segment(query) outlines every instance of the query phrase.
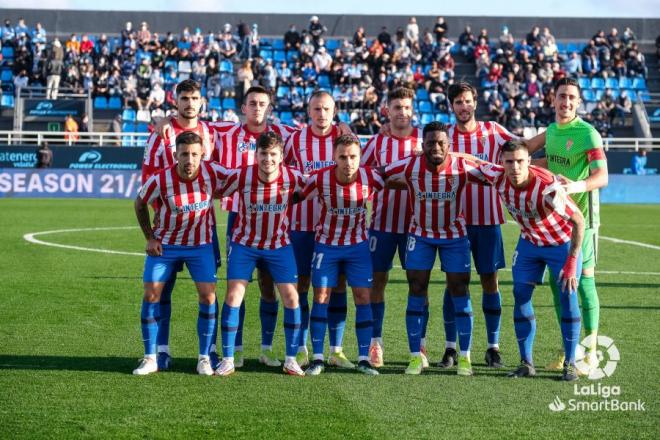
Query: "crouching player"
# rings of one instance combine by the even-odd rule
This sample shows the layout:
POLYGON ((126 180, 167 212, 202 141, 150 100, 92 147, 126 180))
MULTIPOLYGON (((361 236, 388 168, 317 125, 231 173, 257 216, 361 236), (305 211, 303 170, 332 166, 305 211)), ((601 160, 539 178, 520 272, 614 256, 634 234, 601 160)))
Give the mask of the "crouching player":
POLYGON ((227 291, 221 314, 221 327, 223 358, 215 373, 226 377, 235 371, 234 359, 236 335, 239 323, 239 313, 248 283, 257 264, 264 268, 272 275, 284 305, 284 324, 286 356, 283 368, 285 373, 297 376, 305 376, 296 360, 301 322, 298 294, 295 287, 297 280, 295 257, 289 238, 289 211, 294 194, 303 189, 303 175, 297 171, 282 165, 284 144, 281 135, 267 131, 259 136, 256 147, 256 163, 228 171, 225 186, 219 190, 221 196, 227 197, 235 193, 239 194, 238 213, 232 233, 231 242, 228 247, 227 291))
POLYGON ((176 267, 185 263, 196 286, 199 297, 199 312, 197 326, 199 341, 199 356, 197 372, 202 375, 213 375, 209 355, 209 350, 212 342, 216 320, 215 292, 216 282, 216 266, 212 240, 214 223, 212 198, 215 190, 221 186, 225 177, 225 169, 209 162, 202 162, 203 155, 202 140, 195 132, 183 132, 176 137, 176 164, 153 175, 144 183, 135 202, 135 211, 140 226, 147 241, 144 274, 144 295, 141 312, 142 333, 145 351, 144 357, 132 374, 145 375, 158 371, 156 359, 157 337, 160 318, 159 301, 165 285, 176 267), (151 226, 148 206, 155 202, 157 207, 154 216, 154 227, 151 226))
POLYGON ((300 198, 317 197, 321 206, 320 218, 316 226, 315 245, 312 261, 312 283, 314 290, 314 300, 310 318, 310 331, 314 356, 305 374, 316 376, 324 371, 324 347, 331 290, 337 286, 339 273, 342 269, 352 290, 356 309, 355 323, 358 345, 358 359, 357 370, 368 375, 378 375, 377 371, 370 366, 368 359, 373 324, 370 298, 372 283, 372 266, 365 220, 368 200, 374 192, 381 190, 384 186, 383 180, 373 168, 360 168, 360 145, 358 139, 351 135, 341 135, 335 139, 333 146, 333 157, 335 165, 321 169, 309 177, 300 198))
POLYGON ((478 167, 486 179, 492 183, 513 218, 521 226, 521 234, 513 257, 512 268, 514 287, 514 326, 521 356, 521 365, 509 375, 513 377, 527 377, 535 375, 532 350, 536 329, 536 323, 532 302, 532 296, 535 285, 541 282, 547 265, 560 290, 561 326, 565 357, 562 379, 570 382, 578 378, 575 363, 575 352, 580 332, 580 314, 577 295, 578 275, 581 271, 581 258, 580 251, 584 234, 584 219, 582 213, 568 196, 556 177, 549 171, 530 165, 530 155, 524 143, 517 141, 507 141, 502 148, 502 166, 484 162, 478 167))

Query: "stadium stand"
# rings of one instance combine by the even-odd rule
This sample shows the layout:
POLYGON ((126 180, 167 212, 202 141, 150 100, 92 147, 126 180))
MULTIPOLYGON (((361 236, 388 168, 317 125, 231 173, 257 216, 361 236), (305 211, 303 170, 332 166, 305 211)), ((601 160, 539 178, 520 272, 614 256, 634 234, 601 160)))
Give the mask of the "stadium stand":
MULTIPOLYGON (((52 71, 52 59, 61 62, 60 85, 82 93, 91 91, 94 111, 103 117, 94 120, 109 121, 117 113, 123 113, 123 128, 141 131, 154 119, 166 115, 173 106, 172 89, 178 81, 190 77, 202 83, 206 101, 205 118, 218 119, 228 110, 237 111, 243 90, 252 83, 258 83, 273 91, 275 102, 274 114, 289 123, 304 119, 306 97, 316 88, 330 89, 339 105, 338 120, 353 123, 375 117, 384 121, 383 100, 389 90, 400 85, 407 85, 417 90, 418 123, 452 120, 445 92, 455 78, 464 78, 478 85, 480 96, 479 118, 496 120, 518 134, 547 125, 551 118, 552 81, 566 75, 579 77, 585 103, 581 115, 594 124, 604 136, 631 135, 633 103, 652 101, 647 80, 658 77, 657 54, 643 53, 633 31, 629 27, 620 33, 614 27, 607 33, 599 30, 588 40, 557 41, 549 28, 534 27, 526 34, 513 35, 505 25, 495 37, 485 28, 475 35, 467 25, 454 42, 445 33, 429 27, 412 33, 404 24, 391 33, 384 28, 377 35, 367 36, 360 26, 351 37, 328 36, 326 27, 312 35, 308 30, 282 29, 282 35, 260 36, 257 26, 225 24, 220 32, 203 34, 200 28, 157 34, 145 23, 137 29, 127 26, 115 35, 79 33, 50 37, 42 26, 36 24, 27 32, 8 25, 0 28, 2 43, 0 74, 3 110, 14 108, 16 89, 21 86, 46 86, 52 71), (647 56, 653 59, 651 67, 646 63, 647 56)), ((375 125, 358 123, 353 126, 359 134, 371 134, 375 125)))

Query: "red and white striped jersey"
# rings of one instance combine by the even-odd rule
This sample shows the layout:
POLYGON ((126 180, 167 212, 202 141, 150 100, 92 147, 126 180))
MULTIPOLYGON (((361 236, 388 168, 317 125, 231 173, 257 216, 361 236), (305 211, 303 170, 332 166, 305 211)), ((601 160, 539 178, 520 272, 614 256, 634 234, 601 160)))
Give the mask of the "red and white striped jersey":
POLYGON ((521 236, 537 246, 554 246, 564 244, 570 241, 573 224, 570 220, 572 214, 579 209, 563 190, 558 191, 552 187, 559 187, 560 183, 554 175, 547 170, 534 166, 528 167, 531 178, 529 185, 523 189, 514 188, 504 173, 504 169, 501 165, 489 164, 481 164, 479 168, 485 178, 492 183, 493 187, 499 194, 512 217, 521 226, 521 236))
MULTIPOLYGON (((218 162, 223 166, 227 168, 239 168, 248 165, 253 165, 256 161, 256 142, 261 133, 252 132, 248 130, 247 124, 238 123, 234 124, 227 128, 225 123, 221 123, 219 130, 224 130, 216 132, 215 143, 215 149, 213 153, 213 160, 218 162)), ((276 124, 268 124, 266 130, 276 132, 286 141, 292 129, 286 125, 276 124)), ((238 212, 238 195, 231 197, 222 198, 222 209, 234 212, 238 212)))
POLYGON ((411 157, 387 166, 384 174, 389 178, 404 180, 408 187, 410 202, 412 209, 412 220, 409 226, 408 232, 418 236, 437 239, 452 239, 466 236, 465 222, 461 204, 462 200, 461 196, 469 182, 485 182, 482 174, 474 163, 465 159, 448 155, 440 168, 432 171, 428 169, 425 155, 411 157))
MULTIPOLYGON (((495 163, 499 163, 501 156, 501 146, 507 141, 518 138, 496 122, 489 122, 477 121, 477 128, 470 132, 463 132, 458 129, 457 125, 453 124, 449 126, 448 135, 450 142, 450 151, 470 154, 484 161, 495 163)), ((505 219, 503 209, 497 193, 492 187, 470 183, 464 192, 462 204, 467 225, 495 225, 504 223, 505 219)))
POLYGON ((270 182, 263 182, 258 175, 258 165, 254 164, 229 171, 225 185, 220 191, 223 195, 228 196, 236 193, 239 198, 239 205, 238 216, 232 230, 232 241, 247 246, 262 249, 276 249, 289 244, 289 214, 292 198, 295 193, 304 190, 304 177, 297 170, 281 165, 279 177, 270 182))
MULTIPOLYGON (((333 154, 333 142, 340 134, 339 129, 335 125, 327 136, 315 136, 310 126, 296 131, 291 135, 286 144, 284 160, 287 165, 294 167, 307 176, 321 169, 334 165, 333 154)), ((291 214, 291 230, 300 231, 314 231, 320 217, 321 208, 317 200, 305 200, 292 206, 291 214)))
MULTIPOLYGON (((386 188, 374 194, 371 215, 370 226, 373 230, 395 233, 406 233, 410 224, 411 210, 408 200, 408 190, 388 189, 386 188)), ((422 151, 422 130, 415 127, 410 135, 404 138, 379 134, 372 137, 367 143, 362 156, 362 164, 366 166, 386 166, 422 151)))
POLYGON ((336 165, 318 171, 309 177, 302 194, 303 198, 313 197, 318 200, 321 207, 320 218, 315 228, 316 232, 315 239, 319 243, 336 246, 342 246, 358 244, 368 238, 365 219, 367 211, 367 202, 374 192, 381 190, 384 186, 384 182, 378 173, 372 168, 362 167, 358 170, 358 175, 356 181, 348 184, 343 184, 338 181, 335 173, 336 165))
POLYGON ((223 167, 211 162, 201 162, 198 176, 191 180, 185 180, 178 176, 175 165, 165 169, 151 176, 140 189, 139 197, 146 202, 155 206, 154 225, 154 236, 164 244, 171 245, 196 246, 211 243, 214 220, 212 198, 215 190, 223 184, 228 171, 223 167))
POLYGON ((214 129, 209 127, 209 123, 202 121, 198 121, 197 126, 191 129, 186 129, 180 126, 175 119, 170 119, 170 122, 166 125, 165 130, 166 136, 162 137, 156 133, 152 133, 149 137, 145 148, 142 169, 142 182, 145 182, 152 175, 163 169, 170 167, 176 162, 175 158, 176 146, 176 137, 180 134, 186 131, 191 131, 197 133, 202 140, 202 145, 204 152, 203 160, 210 160, 214 149, 214 129))

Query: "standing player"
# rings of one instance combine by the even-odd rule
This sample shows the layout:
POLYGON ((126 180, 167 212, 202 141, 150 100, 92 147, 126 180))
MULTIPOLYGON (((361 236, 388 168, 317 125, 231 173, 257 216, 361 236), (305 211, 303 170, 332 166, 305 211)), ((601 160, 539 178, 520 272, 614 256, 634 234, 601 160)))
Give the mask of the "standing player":
MULTIPOLYGON (((608 182, 607 162, 601 137, 595 129, 577 115, 577 110, 581 103, 581 91, 577 80, 570 78, 561 78, 555 85, 555 122, 550 125, 545 133, 546 166, 551 172, 565 177, 568 182, 567 190, 581 211, 585 219, 585 234, 582 246, 583 265, 578 290, 581 303, 585 332, 590 338, 590 344, 585 359, 590 369, 597 367, 599 362, 597 356, 597 336, 599 321, 599 302, 595 282, 595 267, 597 260, 597 249, 598 231, 600 223, 598 189, 606 186, 608 182)), ((558 321, 560 320, 559 307, 559 293, 555 282, 551 282, 558 321)), ((551 363, 548 368, 561 369, 565 360, 560 356, 557 360, 551 363)))
POLYGON ((472 307, 468 288, 470 277, 470 251, 462 208, 462 195, 469 181, 480 182, 483 178, 474 164, 462 158, 449 156, 449 141, 446 125, 433 121, 423 128, 423 155, 410 157, 386 167, 383 174, 389 179, 403 180, 408 189, 412 208, 412 219, 409 229, 406 258, 406 270, 409 286, 409 293, 406 314, 406 323, 411 359, 405 374, 420 374, 423 367, 422 357, 420 352, 424 305, 428 302, 428 288, 431 272, 438 252, 441 262, 441 270, 446 273, 447 287, 455 312, 460 350, 457 375, 467 376, 472 375, 470 352, 473 322, 472 307))
MULTIPOLYGON (((373 331, 369 354, 370 362, 373 367, 381 367, 383 363, 383 349, 382 332, 385 307, 384 294, 394 256, 398 249, 399 260, 405 271, 405 251, 407 232, 411 217, 407 189, 384 189, 374 193, 369 232, 369 243, 373 267, 373 286, 371 296, 371 303, 373 318, 373 331)), ((362 164, 366 166, 382 167, 420 152, 422 143, 421 130, 412 126, 414 91, 407 88, 397 88, 388 93, 387 111, 390 122, 388 135, 378 134, 370 139, 362 156, 362 164)), ((423 361, 427 362, 425 354, 425 332, 428 319, 428 304, 424 305, 424 325, 422 331, 421 353, 423 361)))
MULTIPOLYGON (((333 150, 334 141, 342 134, 340 127, 332 124, 335 113, 335 103, 328 91, 320 90, 311 94, 308 104, 308 114, 311 122, 309 126, 293 133, 285 145, 285 163, 296 168, 306 176, 323 168, 334 165, 333 150)), ((306 366, 309 362, 306 342, 309 323, 309 314, 308 293, 312 268, 312 259, 315 243, 315 226, 318 222, 321 210, 319 202, 315 200, 306 200, 293 206, 291 213, 291 239, 295 254, 298 273, 298 290, 301 304, 302 328, 298 359, 300 366, 306 366)), ((342 351, 342 343, 347 311, 347 299, 345 279, 342 274, 330 297, 328 319, 330 350, 329 365, 345 368, 355 368, 342 351)))
MULTIPOLYGON (((146 182, 148 178, 162 170, 175 164, 176 140, 177 136, 185 132, 194 132, 202 139, 203 160, 210 160, 213 150, 213 130, 204 122, 198 119, 201 103, 201 86, 196 81, 188 79, 183 81, 177 85, 175 90, 176 94, 177 116, 164 122, 160 130, 151 134, 148 139, 142 167, 142 183, 146 182)), ((157 339, 158 367, 161 372, 171 367, 171 357, 169 347, 169 337, 171 313, 171 296, 176 282, 177 272, 184 270, 182 265, 171 272, 171 276, 166 282, 160 297, 160 319, 157 339)), ((213 224, 213 244, 217 265, 220 266, 220 256, 215 225, 215 213, 211 210, 211 220, 213 224)), ((211 352, 212 363, 217 363, 217 356, 214 343, 211 352)))
POLYGON ((156 360, 157 336, 160 318, 160 296, 173 271, 185 262, 196 285, 199 296, 199 313, 197 327, 199 338, 199 358, 197 368, 198 374, 209 375, 213 374, 209 352, 216 320, 216 268, 212 243, 213 227, 212 214, 213 210, 212 197, 224 178, 224 168, 202 161, 203 156, 202 139, 195 133, 185 132, 176 137, 176 164, 148 178, 135 201, 136 216, 147 241, 144 275, 144 296, 141 313, 142 333, 146 355, 132 374, 145 375, 158 371, 159 367, 156 360), (153 228, 150 221, 148 208, 149 204, 156 205, 153 228))
MULTIPOLYGON (((272 131, 278 134, 284 139, 288 137, 291 131, 290 127, 278 124, 268 124, 267 120, 271 107, 271 98, 269 92, 261 86, 252 86, 246 92, 241 109, 245 117, 245 123, 231 124, 228 129, 226 122, 219 123, 213 158, 226 168, 236 168, 254 164, 256 160, 256 148, 257 138, 263 133, 272 131)), ((260 362, 269 366, 281 366, 272 349, 272 343, 277 320, 279 306, 275 293, 271 276, 265 271, 259 270, 259 283, 261 294, 259 311, 262 330, 260 362)), ((229 243, 237 216, 239 204, 239 194, 222 199, 222 208, 229 211, 227 223, 227 243, 229 243)), ((243 364, 243 327, 245 312, 245 303, 240 305, 238 330, 235 341, 235 367, 240 368, 243 364)))
POLYGON ((343 135, 334 140, 334 159, 335 165, 321 169, 309 177, 301 198, 316 198, 322 207, 316 229, 314 251, 311 258, 314 299, 310 320, 310 329, 313 351, 313 359, 306 373, 313 376, 321 374, 324 370, 324 349, 326 328, 328 324, 330 295, 333 288, 337 286, 339 273, 343 271, 353 292, 356 310, 355 326, 358 343, 358 359, 357 370, 368 375, 378 375, 377 371, 371 368, 368 359, 370 341, 372 333, 372 315, 370 303, 370 292, 373 275, 365 221, 368 200, 374 192, 384 188, 383 180, 373 168, 359 168, 361 151, 359 140, 351 135, 343 135))
MULTIPOLYGON (((500 225, 505 222, 504 214, 497 192, 491 187, 469 182, 464 192, 462 202, 471 251, 482 286, 482 310, 485 318, 487 338, 486 366, 498 368, 502 366, 499 345, 499 338, 501 315, 501 294, 499 290, 497 271, 505 266, 502 235, 500 225)), ((448 131, 452 152, 466 153, 488 162, 499 163, 502 144, 516 137, 496 122, 476 121, 477 90, 467 82, 460 81, 449 87, 448 94, 449 101, 456 118, 456 123, 450 126, 448 131)), ((443 368, 452 367, 456 362, 456 328, 453 304, 445 289, 443 312, 446 340, 445 352, 439 364, 443 368)))
POLYGON ((227 292, 222 310, 221 319, 223 350, 223 359, 215 373, 226 377, 234 372, 234 349, 240 306, 253 271, 258 263, 273 276, 284 305, 284 323, 286 346, 286 357, 283 369, 285 373, 298 376, 305 375, 295 359, 297 353, 300 327, 300 311, 295 284, 297 279, 293 250, 288 237, 288 213, 293 195, 303 189, 303 176, 295 170, 282 166, 284 142, 279 134, 267 132, 260 135, 257 142, 257 164, 244 166, 228 172, 225 186, 221 190, 223 195, 239 194, 239 210, 228 251, 227 292))
POLYGON ((509 376, 516 377, 535 376, 532 351, 536 328, 536 323, 532 302, 532 296, 535 285, 541 283, 546 265, 558 283, 555 287, 560 292, 561 314, 561 329, 564 346, 565 360, 562 379, 569 381, 576 380, 575 354, 580 332, 580 313, 576 292, 581 261, 580 254, 584 231, 584 217, 573 201, 567 196, 558 179, 546 170, 530 165, 530 156, 524 143, 517 141, 508 141, 502 147, 502 166, 483 162, 478 167, 499 194, 511 215, 521 228, 521 234, 513 258, 514 326, 521 356, 521 365, 509 376))

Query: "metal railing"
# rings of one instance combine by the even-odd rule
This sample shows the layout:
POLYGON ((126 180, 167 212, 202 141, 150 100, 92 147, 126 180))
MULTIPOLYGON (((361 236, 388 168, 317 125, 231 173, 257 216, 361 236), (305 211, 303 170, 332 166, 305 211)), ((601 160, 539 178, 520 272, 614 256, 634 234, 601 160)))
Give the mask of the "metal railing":
POLYGON ((76 133, 57 131, 0 131, 0 144, 11 145, 39 145, 46 141, 50 145, 66 145, 70 146, 81 145, 85 145, 138 147, 145 146, 150 133, 138 132, 125 132, 121 133, 99 132, 80 132, 76 133))
MULTIPOLYGON (((85 145, 139 147, 145 146, 150 133, 136 132, 113 133, 105 132, 81 132, 77 133, 40 131, 0 131, 0 144, 9 145, 38 145, 46 141, 51 145, 85 145)), ((632 150, 637 151, 641 148, 649 150, 660 150, 660 138, 603 138, 604 150, 632 150)), ((363 141, 369 137, 360 136, 363 141)))

